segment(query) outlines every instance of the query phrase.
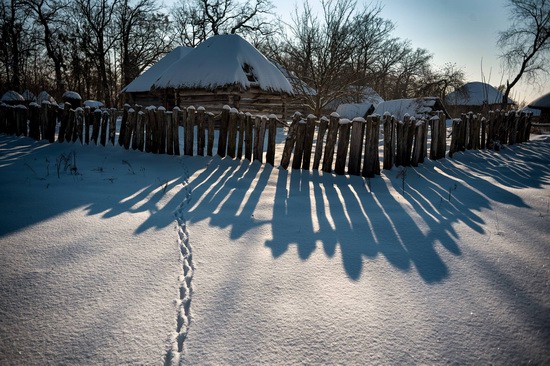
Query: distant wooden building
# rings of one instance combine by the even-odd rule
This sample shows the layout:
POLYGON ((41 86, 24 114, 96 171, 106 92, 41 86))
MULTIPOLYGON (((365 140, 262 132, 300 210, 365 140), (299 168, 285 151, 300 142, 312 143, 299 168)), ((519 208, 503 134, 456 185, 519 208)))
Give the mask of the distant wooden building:
POLYGON ((536 99, 528 104, 528 108, 540 110, 539 123, 550 124, 550 92, 536 99))
POLYGON ((162 105, 162 97, 157 93, 153 93, 151 89, 155 81, 162 76, 165 71, 174 63, 187 55, 193 48, 182 46, 178 46, 145 71, 130 83, 123 88, 121 92, 125 97, 125 103, 134 104, 138 104, 144 106, 158 106, 162 105))
MULTIPOLYGON (((454 118, 458 118, 463 113, 473 112, 476 113, 485 113, 491 110, 501 109, 503 94, 491 85, 480 82, 470 82, 465 84, 456 90, 448 94, 445 98, 445 104, 449 112, 454 118)), ((516 104, 512 99, 508 98, 508 105, 511 106, 516 104)))
POLYGON ((209 111, 221 111, 224 105, 237 108, 241 111, 256 114, 274 114, 280 117, 287 115, 286 104, 287 98, 293 95, 293 89, 289 82, 277 67, 263 56, 258 50, 238 35, 231 34, 211 37, 192 50, 189 54, 173 63, 153 84, 152 90, 160 96, 163 104, 169 108, 178 105, 183 107, 192 106, 198 107, 203 106, 209 111))

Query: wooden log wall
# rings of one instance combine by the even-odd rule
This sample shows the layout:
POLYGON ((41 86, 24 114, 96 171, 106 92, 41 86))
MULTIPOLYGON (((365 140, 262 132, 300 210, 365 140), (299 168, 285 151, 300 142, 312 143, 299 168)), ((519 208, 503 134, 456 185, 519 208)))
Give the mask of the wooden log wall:
POLYGON ((278 120, 276 116, 254 116, 225 105, 220 114, 209 113, 202 107, 174 108, 171 112, 162 107, 125 106, 124 110, 79 108, 74 109, 66 102, 63 109, 45 101, 41 106, 32 102, 29 107, 0 105, 0 133, 30 137, 37 140, 55 141, 62 142, 79 142, 84 144, 119 145, 124 148, 160 154, 180 155, 180 126, 183 133, 183 154, 190 156, 212 156, 215 135, 214 130, 218 131, 217 154, 222 157, 253 160, 275 166, 277 162, 276 148, 277 129, 284 125, 288 129, 279 163, 282 168, 321 170, 328 173, 356 175, 371 178, 381 173, 380 156, 383 161, 382 169, 388 170, 395 166, 418 166, 428 157, 433 160, 444 158, 447 152, 447 137, 451 137, 448 152, 450 159, 457 152, 473 149, 499 149, 502 144, 515 144, 529 141, 532 114, 514 111, 490 111, 486 117, 471 112, 453 120, 451 128, 447 129, 445 115, 440 111, 429 120, 419 119, 406 115, 401 122, 387 113, 383 116, 371 115, 366 118, 342 119, 335 112, 328 117, 304 116, 296 111, 289 125, 278 120), (119 137, 116 141, 117 117, 121 117, 118 129, 119 137))

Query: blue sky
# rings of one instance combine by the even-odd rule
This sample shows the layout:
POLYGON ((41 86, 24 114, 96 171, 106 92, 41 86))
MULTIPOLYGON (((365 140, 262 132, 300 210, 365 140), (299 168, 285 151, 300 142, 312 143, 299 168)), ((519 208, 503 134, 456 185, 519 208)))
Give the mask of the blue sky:
MULTIPOLYGON (((504 31, 509 27, 507 0, 379 0, 383 8, 381 16, 394 22, 397 27, 392 35, 411 41, 413 47, 426 48, 433 54, 433 63, 437 66, 442 66, 446 63, 455 63, 466 72, 466 81, 481 81, 481 70, 484 74, 486 82, 496 86, 506 82, 507 78, 513 79, 513 75, 503 75, 499 57, 500 52, 496 45, 499 31, 504 31)), ((547 79, 545 83, 539 87, 519 83, 512 91, 514 100, 530 102, 541 95, 550 91, 550 80, 547 79)), ((294 10, 297 0, 279 0, 274 2, 277 11, 286 19, 294 10)), ((310 0, 310 5, 320 13, 322 8, 320 0, 310 0)), ((376 1, 358 0, 358 4, 376 4, 376 1)))

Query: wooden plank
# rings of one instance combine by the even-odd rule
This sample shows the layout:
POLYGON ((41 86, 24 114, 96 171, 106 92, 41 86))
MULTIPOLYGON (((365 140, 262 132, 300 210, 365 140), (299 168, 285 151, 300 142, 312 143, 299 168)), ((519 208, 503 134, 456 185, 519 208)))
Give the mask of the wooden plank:
POLYGON ((367 116, 366 123, 366 140, 365 145, 364 158, 362 170, 362 176, 367 178, 371 178, 380 173, 380 168, 378 148, 379 132, 380 128, 379 125, 379 115, 373 115, 371 116, 367 116))
POLYGON ((179 133, 179 126, 180 116, 182 112, 180 108, 176 106, 176 107, 173 108, 172 113, 172 143, 174 155, 180 156, 179 133))
POLYGON ((236 158, 240 160, 241 160, 243 155, 244 139, 245 132, 244 130, 244 126, 246 119, 245 113, 239 112, 237 120, 238 141, 237 146, 237 151, 236 158))
POLYGON ((221 157, 225 157, 227 152, 227 144, 229 117, 230 112, 231 108, 227 105, 224 105, 221 115, 220 124, 218 144, 218 149, 217 154, 221 157))
POLYGON ((336 161, 335 167, 335 171, 337 175, 345 175, 345 170, 348 152, 349 142, 350 144, 351 121, 348 119, 340 119, 339 124, 336 161))
POLYGON ((238 110, 235 108, 231 108, 229 112, 228 133, 227 151, 227 155, 232 158, 236 158, 237 128, 238 110))
POLYGON ((296 112, 293 117, 287 136, 285 140, 285 144, 283 149, 283 153, 281 161, 281 167, 286 170, 290 164, 291 157, 293 152, 296 141, 296 137, 298 125, 302 119, 302 113, 296 112))
POLYGON ((319 168, 322 155, 325 136, 328 126, 329 121, 327 117, 323 116, 319 121, 319 127, 317 135, 315 151, 313 167, 314 170, 318 170, 319 168))
POLYGON ((156 120, 156 124, 157 130, 156 141, 158 148, 158 154, 166 154, 166 123, 164 115, 166 111, 165 107, 161 106, 157 108, 156 115, 157 113, 156 120))
POLYGON ((191 156, 193 155, 194 135, 194 130, 196 114, 196 110, 194 106, 187 107, 187 117, 184 123, 184 155, 191 156))
POLYGON ((204 152, 206 140, 206 133, 205 112, 205 108, 201 106, 197 108, 197 118, 196 116, 197 122, 197 156, 204 156, 204 152))
POLYGON ((327 136, 324 153, 323 160, 322 170, 325 172, 330 173, 332 172, 332 168, 334 157, 334 153, 336 146, 339 123, 340 117, 338 113, 334 112, 330 115, 327 136))
POLYGON ((214 135, 214 121, 215 117, 213 113, 208 112, 207 114, 206 112, 206 118, 208 127, 207 144, 207 155, 212 157, 213 153, 214 135))
POLYGON ((383 148, 383 169, 387 170, 391 170, 393 166, 395 158, 395 122, 393 117, 389 113, 385 113, 383 117, 383 135, 384 139, 383 148))
POLYGON ((312 152, 313 142, 315 131, 316 121, 317 117, 310 113, 307 117, 307 124, 305 137, 304 141, 304 145, 303 160, 302 169, 306 170, 310 169, 311 158, 312 152))
POLYGON ((116 128, 116 124, 117 118, 116 109, 111 107, 110 111, 110 115, 109 132, 109 142, 113 145, 115 144, 116 128))
POLYGON ((245 158, 252 162, 253 140, 254 140, 253 135, 253 118, 251 114, 246 112, 245 116, 244 125, 244 132, 245 138, 244 136, 245 144, 245 158))
POLYGON ((292 169, 299 169, 301 168, 304 152, 307 128, 307 121, 302 119, 298 123, 296 127, 296 133, 295 131, 296 138, 295 143, 294 154, 292 160, 292 169))
POLYGON ((275 165, 275 147, 276 143, 277 125, 278 121, 277 117, 273 114, 269 115, 268 128, 268 143, 266 157, 266 163, 267 163, 273 166, 275 165))

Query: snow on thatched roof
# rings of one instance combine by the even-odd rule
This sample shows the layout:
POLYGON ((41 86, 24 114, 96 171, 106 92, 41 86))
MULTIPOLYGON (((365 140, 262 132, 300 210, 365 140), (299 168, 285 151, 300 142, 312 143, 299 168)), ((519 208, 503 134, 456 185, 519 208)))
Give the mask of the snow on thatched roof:
MULTIPOLYGON (((465 84, 458 89, 450 93, 445 98, 446 105, 478 106, 481 106, 485 104, 500 104, 502 100, 503 94, 491 85, 480 82, 470 82, 465 84)), ((514 101, 508 98, 508 104, 515 104, 514 101)))
POLYGON ((450 118, 440 99, 436 97, 423 97, 425 98, 409 99, 401 99, 386 101, 379 103, 374 110, 374 114, 384 115, 382 114, 389 113, 396 118, 400 120, 407 114, 418 119, 421 118, 428 118, 436 112, 440 110, 444 112, 447 118, 450 118))
POLYGON ((160 89, 166 88, 187 89, 204 89, 211 90, 232 85, 239 85, 244 89, 248 89, 254 85, 265 91, 293 94, 293 89, 289 82, 274 64, 270 62, 255 48, 249 43, 238 35, 230 34, 214 36, 204 41, 185 57, 172 64, 160 78, 154 83, 154 87, 160 89))
POLYGON ((54 98, 46 91, 43 91, 39 93, 36 99, 36 102, 40 105, 45 101, 53 104, 57 104, 54 98))
POLYGON ((174 63, 188 54, 193 48, 182 46, 178 46, 173 50, 162 58, 122 89, 122 93, 143 92, 149 92, 154 82, 163 75, 164 72, 174 63))
POLYGON ((82 100, 82 98, 79 93, 78 93, 74 91, 65 91, 63 95, 62 94, 62 98, 67 99, 82 100))
POLYGON ((529 108, 540 109, 550 109, 550 92, 546 94, 541 96, 530 103, 528 105, 529 108))
POLYGON ((341 104, 337 107, 336 111, 340 116, 341 118, 352 119, 356 117, 365 117, 369 114, 373 112, 375 107, 374 107, 373 103, 369 102, 362 103, 347 103, 341 104))
POLYGON ((24 102, 25 100, 23 96, 17 92, 12 90, 8 91, 2 96, 1 101, 5 103, 24 102))

